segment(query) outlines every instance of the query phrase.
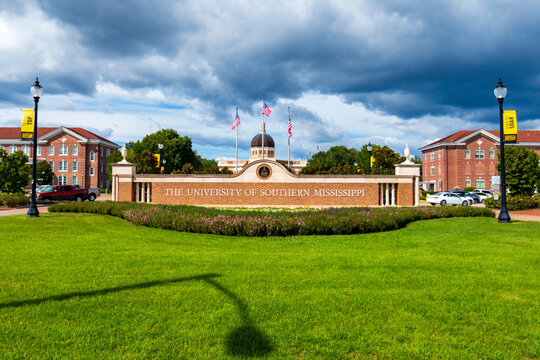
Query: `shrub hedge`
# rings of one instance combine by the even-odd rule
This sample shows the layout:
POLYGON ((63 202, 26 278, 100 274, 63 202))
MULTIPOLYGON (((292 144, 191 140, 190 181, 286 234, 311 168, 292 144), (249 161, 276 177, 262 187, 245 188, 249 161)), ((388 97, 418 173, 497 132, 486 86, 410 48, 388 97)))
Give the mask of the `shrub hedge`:
MULTIPOLYGON (((540 198, 533 196, 519 195, 513 196, 509 195, 506 199, 507 209, 510 211, 514 211, 532 209, 540 207, 540 198)), ((495 208, 500 209, 501 205, 500 199, 496 200, 493 198, 489 198, 484 201, 484 205, 489 208, 495 208)))
POLYGON ((369 233, 399 229, 414 221, 435 218, 480 216, 485 217, 495 217, 494 213, 486 208, 459 207, 359 208, 348 208, 317 210, 304 210, 298 211, 266 209, 256 210, 244 210, 220 209, 189 206, 179 206, 124 202, 98 202, 80 203, 73 202, 49 206, 49 212, 82 212, 116 216, 127 220, 134 224, 161 229, 208 234, 239 236, 260 236, 329 235, 369 233))
POLYGON ((30 199, 23 193, 18 193, 14 194, 0 194, 0 206, 14 207, 26 205, 30 204, 30 199))

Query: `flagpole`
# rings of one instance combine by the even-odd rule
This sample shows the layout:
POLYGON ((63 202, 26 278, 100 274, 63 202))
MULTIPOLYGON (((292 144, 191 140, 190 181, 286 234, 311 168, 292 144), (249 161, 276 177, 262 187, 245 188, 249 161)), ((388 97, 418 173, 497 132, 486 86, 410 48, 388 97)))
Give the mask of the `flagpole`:
MULTIPOLYGON (((290 169, 290 138, 289 131, 291 130, 288 130, 288 161, 288 166, 290 169)), ((290 124, 290 107, 288 107, 288 118, 290 124)))
MULTIPOLYGON (((238 131, 239 123, 236 127, 236 173, 238 173, 238 131)), ((236 115, 238 115, 238 107, 236 107, 236 115)), ((236 122, 236 117, 235 120, 236 122)))
MULTIPOLYGON (((264 135, 265 131, 264 118, 264 113, 262 112, 261 111, 262 121, 261 135, 262 139, 262 158, 264 161, 264 135)), ((263 106, 263 110, 264 108, 264 95, 265 97, 264 93, 262 96, 263 106)))

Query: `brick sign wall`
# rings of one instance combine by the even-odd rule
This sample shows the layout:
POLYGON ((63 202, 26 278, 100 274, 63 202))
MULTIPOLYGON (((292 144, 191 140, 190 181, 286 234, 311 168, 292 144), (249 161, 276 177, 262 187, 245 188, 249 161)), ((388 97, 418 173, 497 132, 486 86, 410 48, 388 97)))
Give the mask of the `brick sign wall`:
POLYGON ((418 195, 415 187, 418 183, 418 177, 412 175, 386 176, 317 176, 292 174, 280 164, 274 161, 258 160, 247 165, 239 174, 229 175, 142 175, 134 174, 130 163, 113 167, 114 182, 113 199, 119 201, 141 201, 166 204, 180 204, 209 206, 286 207, 372 206, 381 205, 416 205, 415 199, 418 195))

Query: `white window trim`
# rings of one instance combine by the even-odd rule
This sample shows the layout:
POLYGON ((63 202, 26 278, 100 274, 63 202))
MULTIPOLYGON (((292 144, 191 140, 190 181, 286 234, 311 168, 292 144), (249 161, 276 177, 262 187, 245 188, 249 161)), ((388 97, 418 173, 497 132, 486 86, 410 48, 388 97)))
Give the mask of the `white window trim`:
POLYGON ((471 150, 467 149, 465 151, 465 159, 470 159, 470 151, 471 150))
POLYGON ((54 155, 54 147, 55 146, 51 145, 49 147, 49 155, 54 155), (52 153, 51 151, 52 149, 52 153))
POLYGON ((73 160, 75 161, 72 161, 72 171, 78 171, 78 164, 77 160, 73 160))
POLYGON ((60 145, 59 148, 59 155, 62 156, 67 156, 69 151, 69 147, 66 145, 60 145), (63 154, 62 149, 66 149, 65 150, 63 154))
POLYGON ((89 159, 91 162, 95 161, 95 152, 91 151, 89 154, 89 159))
POLYGON ((68 171, 67 167, 68 169, 68 162, 63 160, 62 160, 58 162, 58 171, 61 172, 66 172, 68 171), (66 165, 62 167, 64 168, 62 170, 60 167, 61 165, 66 165))
POLYGON ((38 146, 37 149, 37 155, 39 156, 43 155, 42 154, 41 146, 38 146))
POLYGON ((73 146, 72 147, 72 154, 74 155, 78 155, 78 147, 79 146, 75 145, 73 146))
POLYGON ((94 176, 95 172, 93 167, 90 167, 89 170, 90 176, 94 176))

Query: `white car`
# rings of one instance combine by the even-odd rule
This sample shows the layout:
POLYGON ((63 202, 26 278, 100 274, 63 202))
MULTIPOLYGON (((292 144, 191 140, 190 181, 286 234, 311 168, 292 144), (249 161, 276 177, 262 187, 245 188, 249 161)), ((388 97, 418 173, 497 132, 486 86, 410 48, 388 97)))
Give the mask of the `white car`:
POLYGON ((467 199, 463 198, 456 194, 448 192, 443 192, 441 193, 431 194, 427 196, 426 201, 432 205, 440 204, 441 206, 450 205, 456 206, 459 205, 464 206, 468 206, 469 202, 467 199))
POLYGON ((481 202, 483 203, 483 201, 489 198, 492 198, 493 196, 493 195, 483 192, 477 192, 473 191, 472 194, 476 194, 477 195, 481 198, 481 202))

